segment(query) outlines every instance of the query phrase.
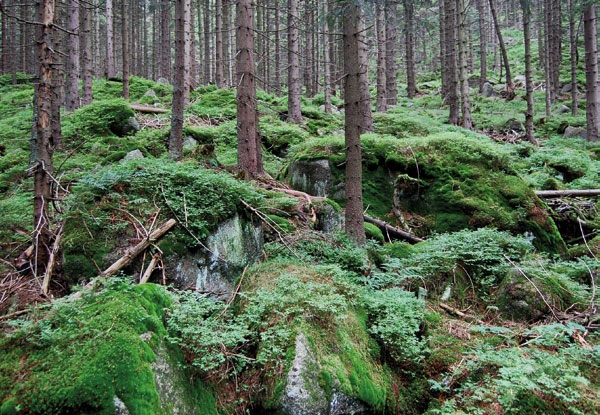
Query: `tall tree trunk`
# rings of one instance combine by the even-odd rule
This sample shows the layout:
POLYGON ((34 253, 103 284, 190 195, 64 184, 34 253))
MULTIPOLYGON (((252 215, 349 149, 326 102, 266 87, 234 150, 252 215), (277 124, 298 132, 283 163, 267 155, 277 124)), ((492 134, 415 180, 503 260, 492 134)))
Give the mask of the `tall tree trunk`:
POLYGON ((510 100, 514 99, 515 95, 507 52, 503 38, 494 3, 494 0, 489 0, 489 4, 494 24, 494 26, 498 40, 502 56, 502 59, 504 66, 506 74, 506 99, 510 100))
POLYGON ((460 121, 460 109, 458 93, 458 74, 456 46, 457 42, 457 10, 455 0, 444 0, 445 26, 446 36, 445 34, 446 50, 446 63, 445 70, 447 71, 448 87, 448 94, 445 98, 449 108, 449 123, 453 125, 458 125, 460 121))
MULTIPOLYGON (((10 60, 8 52, 8 46, 11 42, 10 41, 9 30, 10 32, 8 19, 5 13, 1 13, 1 44, 2 48, 1 61, 2 59, 1 66, 2 74, 10 73, 10 60)), ((6 1, 4 7, 6 7, 6 1)))
POLYGON ((175 0, 175 63, 171 125, 169 141, 169 157, 174 160, 178 161, 182 159, 183 155, 183 117, 185 102, 185 54, 185 7, 188 0, 175 0))
POLYGON ((315 95, 314 84, 313 60, 314 44, 313 40, 314 26, 314 3, 310 0, 305 0, 305 49, 304 72, 303 70, 304 78, 304 83, 306 90, 306 97, 311 98, 315 95))
POLYGON ((386 80, 386 107, 397 105, 398 100, 397 77, 397 64, 396 60, 397 56, 397 4, 395 1, 389 0, 385 2, 386 11, 386 80))
POLYGON ((572 115, 577 116, 578 114, 578 96, 577 73, 578 58, 576 24, 576 14, 574 8, 574 0, 569 0, 569 41, 570 49, 571 71, 571 107, 572 115))
POLYGON ((363 119, 361 99, 360 83, 361 61, 359 55, 359 23, 361 19, 360 7, 353 2, 342 1, 343 8, 343 40, 345 81, 344 86, 345 127, 346 164, 345 175, 346 203, 345 220, 346 234, 359 245, 364 245, 366 241, 364 225, 362 187, 362 161, 360 135, 363 129, 361 123, 363 119))
POLYGON ((198 85, 198 75, 197 58, 196 49, 197 45, 196 30, 196 23, 195 14, 196 9, 194 6, 195 1, 191 0, 189 6, 189 23, 190 55, 189 54, 190 61, 188 66, 189 74, 189 89, 191 90, 195 89, 198 85))
POLYGON ((586 79, 586 96, 587 102, 586 106, 587 132, 587 137, 588 141, 596 142, 600 140, 600 88, 598 70, 598 46, 597 27, 596 6, 593 4, 589 4, 584 11, 584 33, 585 55, 586 79))
POLYGON ((234 58, 232 57, 233 53, 232 49, 234 44, 233 33, 234 31, 230 29, 231 25, 230 19, 231 15, 230 11, 231 9, 229 0, 225 0, 223 4, 223 22, 224 38, 223 45, 224 49, 223 56, 226 62, 225 67, 225 76, 226 78, 225 83, 228 87, 232 85, 234 76, 233 71, 235 69, 233 64, 234 58))
POLYGON ((53 164, 52 160, 54 145, 51 122, 52 111, 53 79, 53 49, 51 41, 54 24, 55 0, 36 0, 36 9, 41 25, 36 32, 38 34, 37 43, 39 66, 39 80, 35 89, 35 132, 32 136, 31 143, 31 155, 30 159, 31 167, 34 173, 34 224, 33 239, 34 243, 33 266, 33 271, 35 278, 45 272, 52 244, 52 234, 50 228, 49 208, 52 198, 52 182, 53 164))
POLYGON ((297 0, 288 0, 288 122, 299 124, 303 122, 301 108, 302 80, 300 74, 299 51, 300 53, 299 40, 299 30, 298 26, 299 22, 298 7, 297 0))
POLYGON ((483 88, 487 80, 487 46, 485 24, 485 12, 483 0, 476 0, 478 12, 479 33, 480 45, 480 69, 479 92, 483 92, 483 88))
POLYGON ((417 95, 416 75, 415 62, 414 43, 414 4, 413 0, 403 0, 405 16, 405 37, 406 59, 407 87, 407 94, 409 98, 413 98, 417 95))
POLYGON ((213 76, 213 68, 211 56, 212 47, 211 42, 210 12, 210 0, 204 0, 204 28, 203 26, 204 34, 204 76, 205 84, 209 84, 214 80, 213 76))
POLYGON ((127 0, 121 0, 121 17, 122 51, 122 83, 123 85, 122 94, 125 99, 129 99, 130 92, 129 89, 130 64, 129 61, 130 58, 129 53, 129 47, 128 24, 127 26, 128 18, 128 13, 127 0))
POLYGON ((223 0, 216 0, 215 5, 216 10, 215 17, 215 82, 218 88, 223 88, 224 84, 224 71, 223 48, 223 9, 222 11, 223 0))
POLYGON ((115 51, 114 46, 114 19, 113 4, 113 0, 106 0, 106 24, 107 66, 107 71, 106 76, 110 79, 116 77, 115 51))
POLYGON ((466 29, 466 10, 464 0, 457 0, 457 18, 458 34, 459 56, 458 62, 459 64, 459 73, 461 102, 462 118, 462 124, 465 129, 472 129, 471 109, 470 100, 470 91, 468 77, 468 70, 467 51, 468 45, 466 29))
POLYGON ((531 57, 531 31, 530 27, 531 15, 531 8, 529 0, 520 0, 523 14, 523 28, 525 52, 525 67, 526 89, 526 93, 527 109, 525 119, 525 123, 526 137, 528 141, 535 144, 537 143, 534 134, 534 125, 533 121, 534 115, 534 102, 532 78, 531 57))
POLYGON ((386 52, 385 45, 386 47, 385 28, 385 6, 379 2, 376 5, 376 22, 377 44, 377 84, 376 107, 376 112, 385 112, 387 108, 386 103, 386 52))
POLYGON ((255 178, 263 173, 261 141, 258 132, 254 52, 254 36, 253 7, 252 0, 237 0, 236 23, 237 55, 237 127, 238 149, 238 167, 246 178, 255 178))
POLYGON ((184 9, 184 62, 183 66, 184 72, 184 82, 183 86, 184 100, 184 107, 189 103, 192 84, 192 77, 190 72, 191 62, 192 35, 191 26, 191 14, 192 0, 185 0, 184 9))
POLYGON ((170 0, 160 0, 160 57, 161 55, 159 77, 166 79, 171 81, 171 34, 170 27, 171 15, 170 0))
POLYGON ((67 29, 70 33, 68 35, 68 52, 66 68, 65 101, 65 110, 69 113, 80 107, 79 84, 79 63, 80 59, 79 50, 79 0, 71 0, 70 5, 70 12, 67 29))
POLYGON ((83 106, 91 104, 93 98, 92 91, 93 72, 92 63, 92 50, 91 37, 92 35, 90 9, 88 4, 84 4, 80 9, 81 12, 80 19, 82 23, 82 29, 80 33, 81 68, 83 81, 81 102, 83 106))
POLYGON ((361 124, 361 133, 373 131, 373 121, 371 107, 371 100, 369 86, 369 80, 368 71, 369 67, 368 56, 368 43, 366 39, 366 31, 364 18, 360 4, 357 12, 360 18, 357 24, 358 29, 356 34, 358 45, 358 60, 359 64, 358 71, 359 77, 360 109, 360 113, 362 117, 361 124))
POLYGON ((281 17, 280 8, 280 2, 277 0, 273 0, 273 6, 275 14, 274 19, 275 43, 275 79, 274 81, 275 83, 274 87, 276 95, 280 95, 282 83, 281 78, 281 42, 280 21, 281 17))

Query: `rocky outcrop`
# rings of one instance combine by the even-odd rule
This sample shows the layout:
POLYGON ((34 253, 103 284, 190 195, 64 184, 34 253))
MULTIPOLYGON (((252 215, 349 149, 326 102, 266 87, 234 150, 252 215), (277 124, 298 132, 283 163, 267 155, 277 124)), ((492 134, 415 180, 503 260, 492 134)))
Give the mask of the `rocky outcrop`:
POLYGON ((317 159, 315 160, 295 160, 290 164, 288 177, 291 185, 293 188, 307 193, 313 196, 327 197, 331 194, 332 180, 331 173, 328 159, 317 159))
POLYGON ((206 249, 167 259, 167 268, 175 269, 174 278, 176 285, 182 288, 193 288, 203 292, 207 292, 226 297, 233 289, 233 284, 235 280, 246 266, 258 260, 262 251, 263 241, 262 227, 258 224, 243 220, 237 215, 227 221, 222 223, 207 239, 204 244, 206 249))

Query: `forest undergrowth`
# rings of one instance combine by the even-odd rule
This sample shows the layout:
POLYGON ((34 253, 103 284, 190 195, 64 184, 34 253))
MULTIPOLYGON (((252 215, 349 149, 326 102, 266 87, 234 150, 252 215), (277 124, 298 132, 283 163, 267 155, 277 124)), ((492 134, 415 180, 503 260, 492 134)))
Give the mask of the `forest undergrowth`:
MULTIPOLYGON (((372 214, 425 240, 417 244, 391 240, 378 227, 367 224, 368 245, 358 248, 340 232, 319 232, 318 220, 326 212, 334 217, 343 209, 343 195, 311 199, 286 191, 290 162, 328 160, 334 185, 344 181, 339 170, 345 160, 341 116, 322 112, 323 95, 303 100, 304 126, 284 122, 287 100, 261 91, 258 95, 265 168, 273 179, 247 183, 235 177, 236 148, 235 89, 196 88, 186 113, 184 162, 174 163, 168 159, 169 114, 136 114, 119 95, 119 82, 95 81, 95 102, 62 118, 64 150, 55 154, 55 177, 60 183, 62 199, 54 205, 53 221, 63 232, 63 262, 47 297, 40 294, 40 281, 27 278, 27 261, 18 261, 32 241, 32 179, 27 173, 33 89, 27 78, 16 86, 0 77, 0 249, 0 350, 0 414, 33 413, 111 413, 117 395, 133 414, 170 413, 161 402, 151 370, 161 347, 169 349, 183 367, 190 402, 205 413, 246 413, 254 408, 276 408, 282 396, 297 337, 303 335, 319 357, 315 372, 326 396, 338 391, 359 399, 379 413, 476 414, 518 413, 589 414, 600 413, 599 276, 600 269, 599 198, 564 197, 550 201, 537 197, 535 190, 600 189, 600 146, 562 135, 566 125, 583 126, 586 116, 557 115, 536 121, 537 146, 523 141, 510 121, 522 118, 525 101, 473 97, 475 132, 447 125, 440 97, 433 92, 403 100, 386 114, 375 114, 375 131, 363 137, 365 205, 372 214), (175 288, 165 259, 199 251, 219 223, 235 215, 263 225, 265 243, 260 261, 242 270, 232 295, 218 300, 182 287, 175 288), (82 288, 169 217, 180 225, 116 277, 107 279, 92 289, 82 288), (164 261, 150 276, 153 283, 135 286, 152 257, 159 254, 164 261), (144 158, 125 159, 134 150, 144 158)), ((131 81, 131 102, 169 108, 171 87, 135 77, 131 81), (143 95, 152 88, 153 99, 143 95)))

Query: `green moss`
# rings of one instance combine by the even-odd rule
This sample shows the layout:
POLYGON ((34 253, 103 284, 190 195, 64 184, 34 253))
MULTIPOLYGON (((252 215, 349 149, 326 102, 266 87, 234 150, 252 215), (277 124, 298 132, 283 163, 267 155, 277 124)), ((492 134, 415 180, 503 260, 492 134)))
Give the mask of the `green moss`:
POLYGON ((370 223, 365 222, 364 225, 367 238, 372 239, 378 242, 383 243, 384 241, 384 237, 382 232, 380 228, 375 225, 370 223))
POLYGON ((134 113, 127 102, 123 99, 113 99, 111 100, 98 100, 63 117, 63 136, 66 145, 78 145, 81 139, 89 139, 95 136, 111 135, 124 136, 134 132, 130 125, 130 118, 134 116, 134 113))
POLYGON ((169 298, 161 287, 152 285, 130 286, 117 280, 112 281, 102 292, 85 294, 82 300, 57 303, 44 319, 31 323, 2 341, 2 349, 9 351, 0 358, 0 366, 3 376, 13 380, 8 384, 2 384, 1 399, 11 398, 27 413, 49 414, 53 413, 86 412, 110 413, 114 410, 112 397, 117 396, 125 403, 131 414, 160 414, 160 404, 150 364, 155 358, 153 350, 159 338, 166 333, 162 323, 163 308, 169 305, 169 298), (147 332, 151 338, 144 341, 140 336, 147 332))

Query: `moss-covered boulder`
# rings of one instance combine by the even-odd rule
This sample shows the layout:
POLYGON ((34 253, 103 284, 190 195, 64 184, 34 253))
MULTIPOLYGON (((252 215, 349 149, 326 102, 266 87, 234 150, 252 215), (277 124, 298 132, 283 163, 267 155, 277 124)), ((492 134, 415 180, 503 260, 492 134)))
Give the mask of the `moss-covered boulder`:
MULTIPOLYGON (((536 248, 565 255, 566 247, 551 217, 547 214, 545 205, 512 166, 513 154, 509 148, 473 133, 458 131, 404 139, 368 133, 362 137, 363 157, 363 194, 365 207, 371 215, 383 217, 392 213, 399 225, 420 236, 426 236, 434 232, 452 232, 464 229, 491 227, 531 237, 536 248)), ((301 169, 290 169, 289 179, 292 184, 314 192, 316 187, 330 189, 344 189, 344 155, 343 137, 336 136, 310 140, 294 148, 295 164, 308 167, 301 169), (325 175, 319 169, 313 168, 316 164, 330 167, 325 175)), ((327 191, 337 202, 344 203, 344 192, 327 191)))
POLYGON ((115 403, 125 408, 130 415, 173 413, 173 405, 180 407, 196 407, 200 404, 194 401, 201 393, 188 391, 190 385, 185 376, 162 378, 162 383, 171 382, 170 389, 186 391, 177 394, 188 400, 181 405, 161 400, 153 367, 166 332, 162 322, 165 307, 169 306, 171 300, 163 288, 152 284, 133 286, 118 278, 106 281, 99 291, 84 293, 80 300, 68 299, 55 303, 50 310, 43 312, 31 319, 14 322, 16 330, 0 339, 0 399, 4 413, 11 408, 18 408, 18 413, 39 414, 77 413, 100 414, 115 414, 115 403))

